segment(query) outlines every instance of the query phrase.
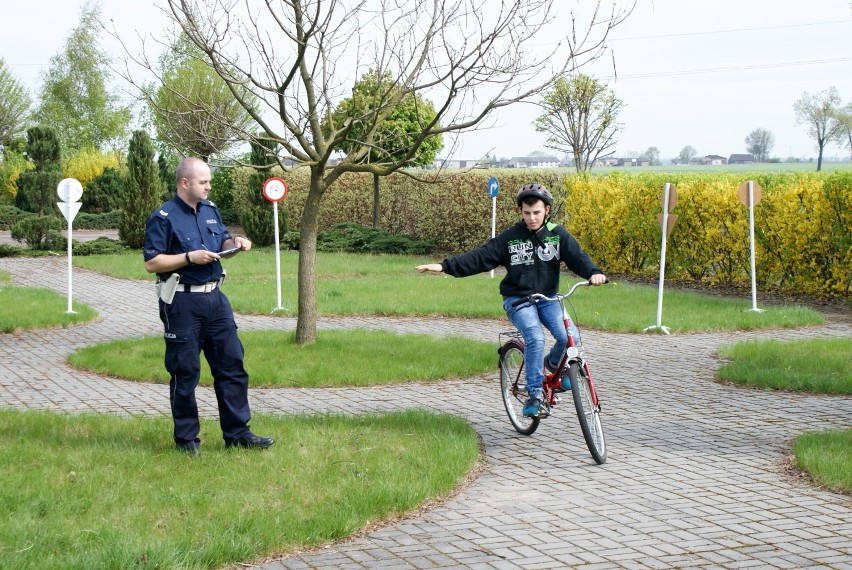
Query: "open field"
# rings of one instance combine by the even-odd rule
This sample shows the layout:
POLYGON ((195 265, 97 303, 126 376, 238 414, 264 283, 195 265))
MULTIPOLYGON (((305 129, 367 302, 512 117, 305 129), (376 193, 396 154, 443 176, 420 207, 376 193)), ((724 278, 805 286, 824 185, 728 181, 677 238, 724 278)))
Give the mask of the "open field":
MULTIPOLYGON (((617 171, 624 171, 637 173, 646 172, 667 172, 676 173, 699 172, 737 172, 750 173, 773 172, 816 172, 816 161, 811 162, 792 162, 749 164, 721 165, 666 165, 642 167, 604 167, 594 168, 591 172, 595 174, 605 174, 617 171)), ((823 162, 822 171, 829 171, 852 170, 852 161, 845 162, 823 162)))

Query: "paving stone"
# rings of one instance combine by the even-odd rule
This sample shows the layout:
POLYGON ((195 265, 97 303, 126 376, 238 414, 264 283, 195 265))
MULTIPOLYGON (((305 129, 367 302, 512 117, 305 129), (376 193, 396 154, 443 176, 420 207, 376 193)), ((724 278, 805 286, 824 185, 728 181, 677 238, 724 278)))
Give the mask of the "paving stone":
MULTIPOLYGON (((496 371, 479 378, 412 384, 387 390, 371 388, 316 390, 302 389, 250 389, 254 414, 361 413, 420 407, 446 413, 446 393, 467 393, 473 404, 458 412, 480 433, 487 461, 477 480, 442 505, 371 532, 366 537, 256 565, 264 570, 355 568, 453 568, 498 570, 522 568, 821 568, 852 570, 852 499, 788 477, 783 467, 792 439, 802 431, 852 427, 852 398, 751 390, 715 383, 718 346, 758 338, 793 340, 817 337, 852 337, 850 319, 831 319, 823 326, 767 331, 648 336, 584 331, 584 340, 602 400, 610 461, 600 467, 590 459, 569 400, 531 436, 518 435, 505 417, 496 371)), ((0 335, 0 405, 8 408, 146 416, 169 416, 168 389, 165 384, 138 384, 70 369, 65 359, 72 351, 104 341, 162 334, 150 283, 117 279, 75 269, 74 298, 97 309, 99 320, 69 328, 0 335)), ((510 325, 500 319, 392 318, 361 316, 318 320, 319 330, 363 328, 462 336, 492 342, 510 325)), ((37 278, 40 285, 65 294, 68 267, 62 258, 0 258, 0 270, 10 272, 13 284, 24 285, 37 278)), ((240 330, 294 330, 296 321, 291 317, 236 315, 240 330)), ((217 417, 216 397, 211 388, 198 388, 200 414, 217 417)))

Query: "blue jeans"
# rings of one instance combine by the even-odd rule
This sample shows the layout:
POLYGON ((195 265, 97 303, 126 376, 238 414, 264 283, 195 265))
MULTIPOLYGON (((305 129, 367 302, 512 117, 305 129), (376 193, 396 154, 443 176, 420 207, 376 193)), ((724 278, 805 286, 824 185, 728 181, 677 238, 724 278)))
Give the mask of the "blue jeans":
MULTIPOLYGON (((524 365, 528 392, 531 397, 541 398, 541 393, 544 376, 543 366, 545 354, 545 341, 544 328, 547 328, 555 339, 555 343, 548 353, 549 361, 556 364, 561 357, 568 339, 559 302, 541 302, 531 305, 526 304, 516 308, 512 307, 512 303, 523 297, 511 296, 505 298, 503 306, 509 319, 522 335, 525 344, 524 357, 524 365)), ((578 332, 572 323, 572 336, 577 340, 578 332)))

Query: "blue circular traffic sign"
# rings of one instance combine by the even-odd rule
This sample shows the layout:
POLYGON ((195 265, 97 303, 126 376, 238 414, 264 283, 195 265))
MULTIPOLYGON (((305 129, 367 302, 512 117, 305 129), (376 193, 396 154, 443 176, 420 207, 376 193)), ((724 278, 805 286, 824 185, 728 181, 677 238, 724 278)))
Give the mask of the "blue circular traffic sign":
POLYGON ((498 195, 499 187, 498 181, 496 177, 491 177, 488 182, 488 190, 491 197, 494 198, 498 195))

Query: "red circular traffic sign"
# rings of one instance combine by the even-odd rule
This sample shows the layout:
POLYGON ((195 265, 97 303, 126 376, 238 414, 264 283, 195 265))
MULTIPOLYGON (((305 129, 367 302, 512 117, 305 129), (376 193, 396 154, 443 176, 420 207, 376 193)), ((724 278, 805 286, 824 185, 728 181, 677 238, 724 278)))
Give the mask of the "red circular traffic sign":
POLYGON ((265 180, 263 187, 263 194, 266 199, 271 202, 278 202, 286 196, 288 189, 286 184, 282 179, 275 177, 265 180))

